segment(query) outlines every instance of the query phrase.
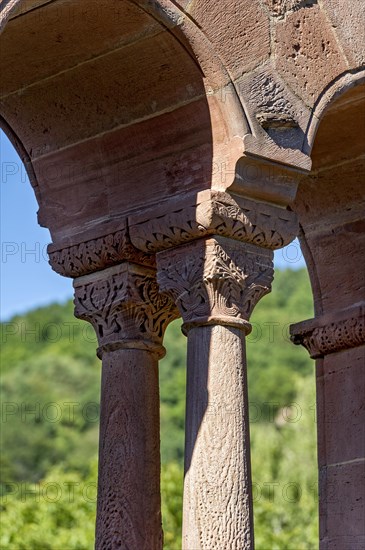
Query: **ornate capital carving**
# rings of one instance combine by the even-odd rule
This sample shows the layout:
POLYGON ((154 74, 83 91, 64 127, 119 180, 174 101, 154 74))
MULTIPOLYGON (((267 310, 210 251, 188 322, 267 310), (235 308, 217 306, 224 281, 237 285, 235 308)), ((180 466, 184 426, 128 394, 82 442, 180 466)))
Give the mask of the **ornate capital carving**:
POLYGON ((199 240, 184 246, 157 254, 158 282, 161 290, 171 296, 177 305, 184 321, 185 332, 193 325, 224 324, 239 327, 249 332, 251 327, 248 321, 254 307, 261 297, 270 291, 273 274, 272 252, 252 245, 239 243, 222 237, 199 240))
POLYGON ((74 281, 75 297, 75 316, 91 323, 96 331, 99 343, 98 356, 101 357, 103 351, 110 351, 121 348, 144 349, 154 351, 161 356, 165 353, 162 346, 163 335, 168 323, 179 316, 174 304, 167 295, 160 294, 154 271, 134 264, 125 262, 121 264, 97 273, 78 278, 74 281))
POLYGON ((48 247, 49 262, 53 270, 64 276, 73 278, 78 277, 113 266, 123 261, 130 261, 137 264, 154 267, 155 263, 155 259, 153 255, 142 252, 134 247, 131 242, 129 237, 127 225, 126 224, 117 230, 96 238, 86 238, 83 242, 62 247, 53 244, 48 247))
POLYGON ((363 302, 352 307, 335 313, 325 315, 316 319, 313 319, 290 326, 291 339, 294 344, 298 345, 302 345, 306 348, 313 359, 319 358, 329 354, 356 347, 365 344, 365 303, 363 302))
POLYGON ((235 195, 234 197, 224 192, 207 190, 184 198, 180 203, 175 202, 173 209, 170 205, 165 205, 130 219, 130 230, 131 240, 135 247, 143 251, 153 253, 188 242, 192 240, 213 235, 219 235, 271 249, 278 249, 288 244, 298 235, 298 224, 296 215, 282 207, 255 201, 235 195))

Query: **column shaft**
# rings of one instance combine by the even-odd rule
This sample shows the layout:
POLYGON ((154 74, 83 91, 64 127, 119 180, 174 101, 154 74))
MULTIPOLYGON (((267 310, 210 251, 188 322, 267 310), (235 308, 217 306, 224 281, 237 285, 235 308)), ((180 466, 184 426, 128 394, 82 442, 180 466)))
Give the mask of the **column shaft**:
POLYGON ((121 349, 103 354, 99 456, 98 503, 97 511, 96 546, 97 550, 126 548, 142 550, 162 549, 162 534, 160 504, 159 398, 158 372, 157 357, 151 352, 132 349, 121 349))
POLYGON ((245 334, 250 331, 249 317, 258 300, 270 290, 273 273, 272 252, 250 244, 243 244, 220 236, 197 241, 157 255, 159 287, 171 295, 178 306, 184 321, 183 330, 188 337, 185 476, 183 522, 183 550, 253 550, 253 521, 251 489, 247 380, 245 350, 245 334))
POLYGON ((187 550, 219 548, 234 550, 253 549, 253 522, 251 490, 248 405, 244 332, 238 328, 216 325, 192 328, 188 334, 188 360, 185 465, 183 532, 183 548, 187 550))

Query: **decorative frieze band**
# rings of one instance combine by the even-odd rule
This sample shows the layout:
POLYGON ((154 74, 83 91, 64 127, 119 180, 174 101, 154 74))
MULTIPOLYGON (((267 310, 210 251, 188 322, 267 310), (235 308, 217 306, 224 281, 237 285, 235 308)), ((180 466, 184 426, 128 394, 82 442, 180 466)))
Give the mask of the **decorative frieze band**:
POLYGON ((131 241, 136 248, 151 253, 177 246, 192 240, 213 235, 219 235, 271 249, 278 249, 290 243, 298 235, 298 222, 295 214, 281 207, 262 202, 257 202, 237 195, 233 196, 224 192, 207 190, 195 194, 191 194, 180 202, 176 202, 174 208, 166 205, 129 219, 131 241))
POLYGON ((328 314, 324 316, 290 326, 291 339, 295 345, 303 345, 308 351, 312 358, 319 358, 329 354, 356 347, 365 344, 365 303, 363 302, 352 307, 332 314, 328 314))
POLYGON ((74 278, 105 269, 124 261, 130 261, 137 264, 154 267, 155 263, 155 258, 152 254, 147 254, 138 250, 131 244, 128 232, 127 225, 117 230, 106 235, 92 239, 88 239, 78 244, 61 248, 55 248, 54 244, 48 247, 49 262, 53 270, 64 276, 74 278))
POLYGON ((84 276, 74 280, 75 298, 75 316, 91 323, 96 331, 99 345, 98 356, 101 357, 103 351, 109 351, 122 348, 144 349, 154 351, 161 356, 163 355, 162 341, 164 332, 169 322, 178 317, 177 308, 168 296, 160 293, 156 279, 155 271, 136 265, 125 262, 102 272, 84 276))
POLYGON ((272 252, 249 244, 245 245, 223 237, 218 237, 199 240, 172 250, 157 253, 157 276, 160 289, 172 297, 178 307, 184 321, 184 332, 197 325, 220 324, 235 326, 249 332, 251 327, 248 321, 252 311, 259 299, 270 291, 273 274, 272 252))
POLYGON ((61 275, 74 278, 105 269, 124 261, 128 261, 141 265, 151 267, 155 267, 155 253, 201 238, 217 235, 271 249, 278 249, 291 242, 299 232, 296 214, 281 207, 218 191, 205 190, 196 194, 190 194, 179 200, 146 210, 141 214, 131 216, 127 222, 107 234, 93 238, 88 237, 82 242, 65 246, 53 244, 48 247, 49 262, 53 269, 61 275))

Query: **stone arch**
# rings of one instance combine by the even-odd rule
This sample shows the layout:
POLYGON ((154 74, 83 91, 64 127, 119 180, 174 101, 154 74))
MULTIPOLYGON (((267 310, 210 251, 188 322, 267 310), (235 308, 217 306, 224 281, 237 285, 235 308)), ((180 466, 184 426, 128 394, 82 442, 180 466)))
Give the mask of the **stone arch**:
POLYGON ((304 345, 316 361, 318 451, 320 507, 320 548, 352 548, 363 544, 361 496, 364 487, 363 464, 365 453, 363 431, 363 397, 365 389, 363 366, 365 359, 364 335, 365 249, 365 196, 363 183, 365 175, 365 88, 363 72, 344 74, 318 100, 308 131, 313 170, 300 183, 294 206, 301 228, 300 238, 312 285, 316 318, 292 326, 293 341, 304 345))
POLYGON ((365 67, 360 67, 355 71, 350 71, 340 75, 325 88, 318 96, 318 98, 312 110, 306 133, 307 139, 305 143, 302 151, 310 156, 314 145, 317 133, 321 123, 326 114, 327 110, 331 108, 336 101, 340 101, 342 96, 354 88, 364 83, 365 79, 365 67))
MULTIPOLYGON (((338 274, 344 269, 351 271, 349 264, 343 265, 343 258, 334 247, 335 241, 337 247, 348 223, 349 236, 356 242, 357 231, 351 224, 358 223, 361 218, 361 203, 363 196, 361 177, 364 167, 363 151, 365 139, 362 123, 362 118, 364 111, 364 71, 354 74, 347 74, 335 82, 321 97, 314 112, 308 131, 312 162, 312 172, 300 183, 294 207, 298 214, 302 232, 301 239, 314 287, 315 306, 317 314, 321 314, 338 306, 335 287, 330 289, 324 280, 328 275, 328 259, 324 260, 323 254, 327 254, 333 248, 332 259, 338 266, 338 274), (328 239, 321 245, 318 233, 320 225, 328 235, 328 239), (350 216, 355 216, 353 221, 350 216)), ((344 249, 341 253, 347 256, 348 250, 344 249)), ((349 254, 350 261, 353 256, 349 254)))
MULTIPOLYGON (((210 42, 194 22, 177 6, 169 0, 154 2, 130 0, 121 3, 118 14, 123 10, 138 11, 142 19, 148 17, 165 32, 167 48, 174 46, 179 53, 172 62, 177 72, 186 73, 175 75, 174 86, 180 80, 180 88, 184 86, 179 96, 157 107, 157 115, 160 109, 166 120, 165 127, 181 126, 181 133, 196 134, 200 123, 200 133, 205 132, 205 136, 200 139, 208 145, 209 150, 204 153, 205 166, 195 170, 193 174, 185 174, 185 180, 198 179, 199 170, 201 174, 199 186, 225 189, 233 179, 236 159, 241 156, 243 149, 243 138, 250 130, 244 111, 228 74, 210 42), (171 114, 179 105, 191 103, 196 99, 200 99, 200 112, 191 113, 179 120, 171 114), (194 117, 196 123, 194 129, 186 123, 189 117, 194 117)), ((51 165, 73 163, 73 159, 57 159, 53 150, 66 149, 70 151, 73 145, 72 133, 93 123, 82 111, 82 106, 72 105, 73 98, 58 101, 58 93, 62 91, 62 84, 53 94, 54 105, 47 107, 41 96, 46 97, 49 92, 38 93, 38 97, 27 97, 28 90, 37 86, 36 78, 21 66, 19 61, 25 53, 28 65, 36 65, 39 72, 39 78, 50 81, 54 72, 56 78, 62 73, 66 74, 67 67, 54 59, 49 61, 43 52, 36 48, 32 58, 20 49, 16 61, 10 58, 3 72, 8 79, 14 80, 14 69, 10 69, 11 64, 19 66, 18 76, 15 68, 15 77, 21 90, 22 99, 19 103, 9 107, 6 100, 9 94, 15 98, 18 93, 17 84, 3 85, 2 110, 4 114, 3 128, 16 146, 22 141, 19 152, 23 158, 26 151, 30 159, 26 165, 32 164, 33 182, 38 178, 40 190, 47 185, 46 176, 53 169, 42 165, 37 156, 51 156, 51 165), (65 111, 69 108, 68 121, 59 117, 58 102, 65 111), (48 118, 41 122, 33 120, 48 109, 48 118), (72 128, 72 122, 76 116, 81 119, 75 123, 78 128, 72 128), (57 131, 62 125, 66 126, 63 134, 57 131), (42 133, 46 136, 42 141, 38 139, 42 133), (53 138, 54 148, 48 144, 53 138), (49 124, 54 125, 50 132, 49 124), (25 114, 24 122, 22 127, 22 118, 25 114)), ((77 12, 80 2, 68 3, 71 11, 62 11, 62 6, 49 6, 44 2, 26 2, 18 0, 8 2, 4 7, 2 13, 2 23, 4 50, 20 37, 10 28, 17 19, 23 18, 22 33, 27 34, 27 18, 33 18, 32 43, 43 42, 46 49, 51 46, 51 40, 65 40, 61 33, 66 30, 61 28, 58 38, 46 28, 48 13, 58 8, 58 24, 63 18, 66 25, 70 21, 82 31, 83 25, 77 12), (34 38, 35 34, 41 38, 34 38)), ((77 139, 81 142, 90 140, 99 133, 106 133, 113 129, 113 123, 108 119, 108 114, 104 113, 101 117, 96 114, 99 119, 98 127, 85 134, 81 132, 77 139)), ((47 208, 40 204, 39 220, 42 225, 48 225, 47 208)), ((87 51, 86 38, 84 44, 79 44, 87 62, 91 62, 95 52, 87 51)), ((106 23, 105 7, 98 3, 99 9, 96 16, 104 17, 104 23, 113 27, 112 23, 106 23)), ((165 85, 157 93, 173 95, 173 87, 165 85)), ((179 166, 173 165, 169 171, 175 174, 184 172, 179 166)), ((87 151, 88 162, 94 163, 95 151, 87 151)), ((133 113, 137 123, 144 119, 144 113, 133 113)), ((75 55, 69 69, 74 70, 75 63, 83 64, 84 60, 77 61, 75 55)), ((84 26, 92 29, 90 14, 84 26)), ((70 81, 63 86, 63 90, 72 86, 74 82, 70 81)), ((92 93, 100 85, 94 80, 92 93)), ((150 78, 147 71, 139 80, 150 78)), ((61 51, 61 55, 70 56, 70 51, 61 51)), ((114 27, 113 39, 117 41, 117 31, 114 27)), ((98 100, 96 93, 92 99, 95 105, 98 100)), ((134 92, 140 83, 134 81, 134 92)), ((42 197, 46 198, 49 192, 45 190, 42 197)), ((148 127, 141 135, 152 131, 148 127)), ((108 214, 99 212, 99 217, 104 217, 108 214)), ((26 47, 27 40, 23 40, 22 46, 26 47)), ((146 93, 143 102, 148 103, 146 93)), ((186 149, 192 146, 186 141, 186 149)), ((51 214, 51 225, 55 215, 51 214)), ((118 94, 117 86, 113 93, 118 94)), ((131 26, 137 22, 129 21, 131 26)), ((111 109, 118 110, 112 104, 111 109)), ((95 178, 95 173, 88 177, 95 178)), ((151 67, 151 72, 157 67, 151 67)), ((123 30, 128 33, 128 28, 123 30)), ((81 83, 76 81, 76 86, 81 83)), ((98 158, 96 164, 100 163, 98 158)))

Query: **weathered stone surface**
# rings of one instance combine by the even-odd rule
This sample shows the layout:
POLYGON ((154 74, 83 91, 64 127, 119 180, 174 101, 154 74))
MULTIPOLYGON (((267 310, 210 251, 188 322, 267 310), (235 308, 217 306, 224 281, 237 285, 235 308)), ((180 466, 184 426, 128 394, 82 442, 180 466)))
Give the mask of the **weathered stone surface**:
POLYGON ((274 35, 276 67, 293 91, 301 97, 309 106, 313 105, 319 94, 331 80, 348 68, 347 64, 324 12, 315 4, 289 14, 284 21, 278 22, 275 27, 274 35))
POLYGON ((146 207, 192 190, 209 187, 211 179, 211 134, 207 124, 208 114, 206 105, 203 101, 190 103, 171 113, 136 124, 132 128, 121 128, 61 151, 57 151, 33 162, 39 184, 45 191, 45 200, 41 203, 40 222, 50 228, 53 239, 57 240, 66 234, 78 231, 80 227, 89 228, 95 220, 111 219, 121 214, 125 215, 139 207, 146 207))
POLYGON ((175 3, 180 7, 185 10, 188 10, 190 5, 191 4, 192 4, 194 0, 179 0, 175 3))
POLYGON ((120 126, 127 126, 138 120, 155 116, 158 112, 170 109, 203 94, 203 89, 199 72, 182 47, 169 33, 163 32, 154 36, 98 56, 85 63, 76 66, 74 70, 58 73, 54 77, 27 87, 19 93, 7 97, 2 90, 1 105, 4 116, 10 125, 16 125, 15 120, 21 112, 24 126, 23 142, 34 159, 41 156, 120 126), (33 105, 31 110, 24 112, 24 103, 33 105), (141 86, 141 74, 145 75, 141 86))
POLYGON ((64 276, 74 278, 105 269, 125 261, 129 261, 139 265, 151 267, 155 267, 155 259, 153 255, 147 254, 140 251, 133 247, 130 240, 126 221, 119 223, 118 229, 94 238, 88 238, 85 234, 80 242, 66 246, 49 245, 47 250, 49 257, 49 263, 56 272, 64 276))
POLYGON ((322 233, 313 235, 309 233, 306 240, 316 266, 316 276, 320 285, 320 307, 325 312, 335 311, 340 308, 345 308, 363 298, 365 286, 365 277, 363 272, 357 270, 364 262, 364 223, 362 219, 342 225, 335 225, 322 233))
POLYGON ((132 349, 124 349, 106 353, 103 359, 103 368, 101 390, 98 497, 98 506, 96 532, 96 550, 127 547, 145 550, 155 549, 161 550, 163 538, 160 505, 159 403, 158 372, 156 358, 147 351, 132 349))
POLYGON ((355 68, 365 63, 365 27, 364 23, 365 9, 365 4, 364 0, 322 0, 321 4, 328 15, 330 21, 340 42, 351 68, 355 68))
MULTIPOLYGON (((312 152, 314 173, 300 183, 294 207, 298 214, 302 228, 301 238, 311 278, 314 295, 316 318, 308 336, 308 348, 315 355, 325 357, 317 359, 317 411, 320 510, 320 550, 349 550, 362 548, 364 543, 364 448, 364 395, 365 389, 364 360, 364 320, 359 315, 365 292, 364 257, 365 244, 364 195, 364 173, 363 90, 360 84, 344 93, 340 86, 337 91, 329 90, 319 111, 321 119, 312 152)), ((301 325, 304 332, 309 328, 304 321, 301 325)))
POLYGON ((199 239, 191 243, 157 254, 157 263, 158 281, 161 291, 169 294, 179 308, 182 318, 187 326, 186 331, 194 324, 226 324, 240 327, 244 330, 250 330, 249 319, 254 307, 261 297, 270 292, 273 273, 272 252, 250 244, 237 242, 223 237, 216 237, 205 239, 199 239))
MULTIPOLYGON (((365 477, 364 460, 360 459, 351 463, 339 464, 327 467, 321 468, 319 478, 320 490, 322 489, 324 497, 320 506, 320 517, 326 514, 326 531, 323 535, 323 538, 337 539, 337 544, 341 541, 352 540, 359 545, 363 539, 364 533, 363 529, 364 523, 364 499, 365 477)), ((349 550, 351 548, 338 545, 338 548, 345 548, 349 550)))
POLYGON ((252 120, 256 120, 274 142, 280 147, 287 149, 302 149, 307 124, 309 117, 309 108, 291 91, 288 86, 276 72, 270 61, 254 71, 247 74, 237 82, 237 89, 240 96, 247 105, 247 111, 252 120))
POLYGON ((359 267, 364 264, 364 232, 365 222, 364 218, 365 198, 363 182, 365 173, 364 159, 362 153, 365 143, 364 126, 362 122, 361 85, 358 93, 351 89, 328 108, 318 130, 312 153, 313 161, 313 174, 301 181, 294 206, 302 225, 304 243, 308 252, 306 256, 313 283, 317 313, 327 312, 349 307, 363 299, 365 290, 365 274, 359 267))
MULTIPOLYGON (((120 48, 161 31, 160 25, 131 2, 116 2, 105 0, 98 0, 98 2, 89 3, 68 1, 47 3, 42 10, 33 10, 24 17, 18 17, 11 21, 2 38, 2 49, 8 52, 7 61, 9 69, 3 73, 1 85, 1 94, 6 95, 23 87, 25 82, 28 86, 53 75, 89 61, 96 57, 120 48), (37 35, 42 36, 41 40, 34 40, 34 29, 37 29, 37 35), (27 62, 21 65, 18 61, 20 56, 27 62), (43 56, 45 45, 47 49, 47 56, 43 56), (33 48, 28 48, 31 39, 33 48)), ((25 8, 32 9, 28 0, 22 4, 21 13, 26 13, 25 8)))
POLYGON ((204 550, 212 547, 212 540, 217 548, 242 549, 249 550, 253 549, 251 474, 250 467, 247 382, 244 337, 241 330, 226 326, 217 326, 193 328, 188 337, 187 415, 186 420, 187 437, 185 451, 184 507, 183 524, 183 549, 188 550, 193 549, 204 550))
POLYGON ((263 0, 267 6, 271 15, 274 17, 278 17, 282 18, 289 12, 292 10, 297 10, 303 7, 306 7, 315 4, 317 4, 318 0, 263 0))
POLYGON ((223 61, 229 72, 235 79, 245 72, 252 70, 270 56, 269 18, 262 9, 260 3, 256 0, 245 1, 239 0, 232 0, 223 4, 214 0, 207 0, 203 2, 192 2, 188 12, 201 27, 210 40, 213 47, 223 61))
POLYGON ((329 170, 332 165, 343 171, 351 171, 351 180, 355 170, 359 170, 361 176, 361 167, 356 159, 363 156, 365 148, 365 111, 364 102, 365 92, 364 75, 360 74, 356 86, 351 86, 348 80, 344 78, 345 90, 341 84, 337 90, 329 90, 322 96, 319 115, 322 119, 319 125, 318 130, 311 153, 313 164, 313 170, 320 172, 324 169, 329 170), (346 166, 341 166, 351 159, 355 160, 346 166))
POLYGON ((255 246, 220 237, 203 239, 157 254, 158 281, 161 290, 170 295, 178 307, 184 322, 183 330, 188 336, 186 431, 183 528, 183 548, 202 550, 212 547, 253 550, 252 502, 249 443, 248 402, 244 335, 250 330, 249 320, 251 312, 261 297, 270 291, 273 274, 271 252, 255 246))
POLYGON ((341 310, 339 309, 334 313, 332 313, 293 325, 290 328, 292 341, 298 345, 304 345, 312 358, 318 358, 344 350, 354 348, 360 346, 365 345, 365 302, 361 302, 349 308, 341 310))
POLYGON ((74 280, 75 298, 75 316, 91 323, 95 329, 99 345, 98 354, 101 358, 104 352, 127 348, 149 350, 163 356, 162 344, 163 336, 168 324, 178 316, 173 302, 165 295, 160 294, 154 271, 128 262, 122 262, 121 264, 92 274, 79 277, 74 280))
POLYGON ((103 359, 99 453, 98 507, 96 531, 96 550, 123 547, 160 550, 163 543, 160 504, 159 397, 157 360, 165 354, 162 345, 163 335, 168 323, 177 316, 175 306, 167 296, 159 293, 154 271, 126 262, 111 268, 75 279, 75 316, 92 323, 99 342, 98 356, 103 359))
POLYGON ((297 218, 289 211, 272 205, 225 193, 207 190, 196 194, 185 195, 183 201, 175 201, 173 205, 165 204, 159 208, 154 208, 141 215, 130 216, 129 221, 131 238, 135 247, 143 251, 151 253, 161 251, 183 243, 212 235, 219 235, 240 241, 255 244, 263 248, 274 249, 280 248, 292 241, 298 231, 297 218))
POLYGON ((365 454, 365 411, 364 407, 365 383, 364 365, 365 361, 365 346, 363 346, 331 355, 324 358, 323 398, 325 405, 324 416, 317 416, 318 430, 323 433, 324 447, 318 455, 318 461, 320 466, 327 464, 335 464, 362 459, 365 454))

